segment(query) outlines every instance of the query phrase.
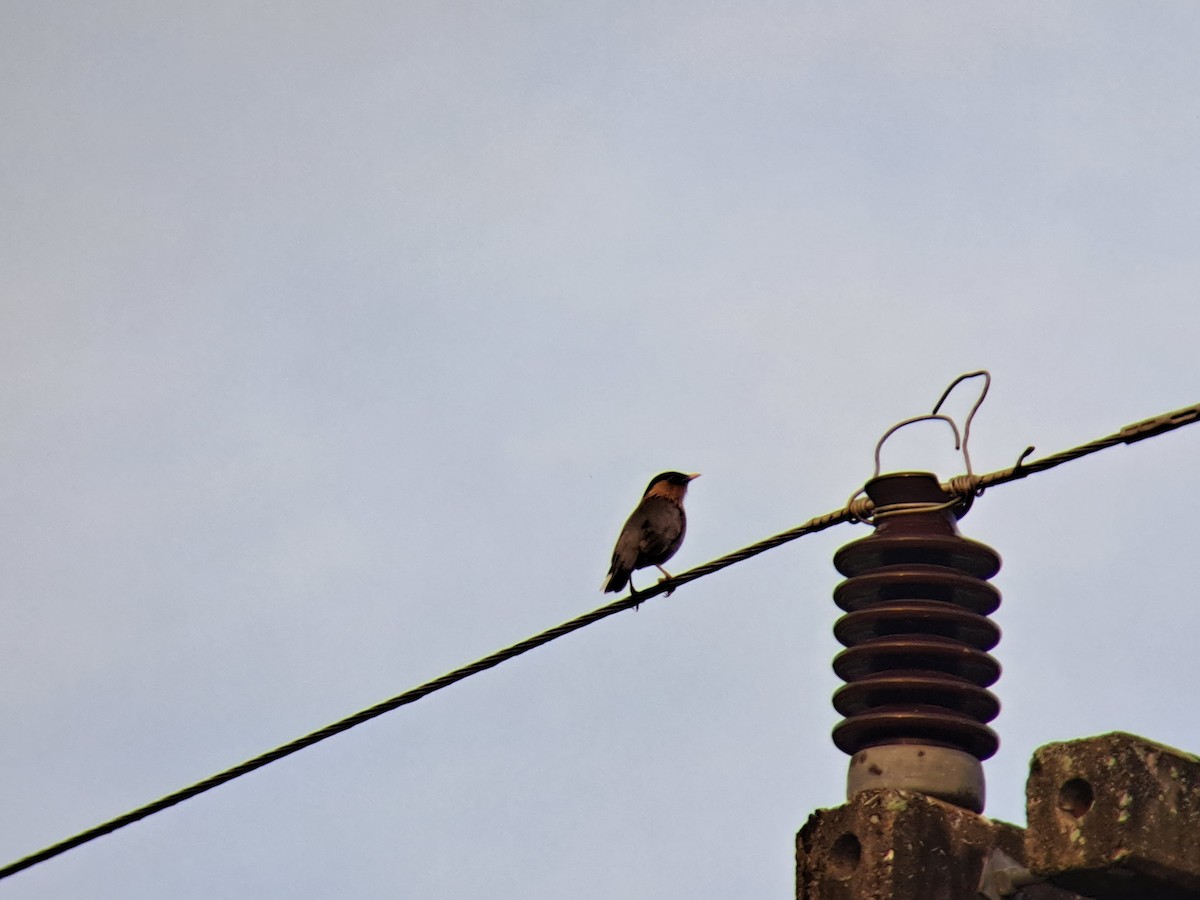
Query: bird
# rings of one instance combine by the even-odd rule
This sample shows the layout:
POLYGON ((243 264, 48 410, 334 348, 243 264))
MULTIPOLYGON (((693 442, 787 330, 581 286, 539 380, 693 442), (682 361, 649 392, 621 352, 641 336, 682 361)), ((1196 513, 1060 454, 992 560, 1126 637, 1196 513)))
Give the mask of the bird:
POLYGON ((686 519, 683 502, 689 482, 699 477, 699 473, 686 474, 675 471, 668 471, 655 476, 650 482, 641 500, 623 527, 615 546, 610 567, 602 586, 603 592, 620 592, 628 583, 631 593, 636 593, 630 577, 634 570, 656 566, 666 579, 672 577, 661 565, 670 559, 680 547, 686 532, 686 519))

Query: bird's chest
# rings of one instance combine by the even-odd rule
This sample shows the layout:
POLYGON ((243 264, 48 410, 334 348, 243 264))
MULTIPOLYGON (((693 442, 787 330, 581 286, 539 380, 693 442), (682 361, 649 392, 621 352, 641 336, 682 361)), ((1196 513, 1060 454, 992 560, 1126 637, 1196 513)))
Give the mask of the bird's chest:
POLYGON ((683 539, 686 526, 684 512, 679 505, 660 498, 649 498, 652 502, 647 502, 642 510, 639 546, 639 556, 646 566, 663 561, 677 550, 683 539))

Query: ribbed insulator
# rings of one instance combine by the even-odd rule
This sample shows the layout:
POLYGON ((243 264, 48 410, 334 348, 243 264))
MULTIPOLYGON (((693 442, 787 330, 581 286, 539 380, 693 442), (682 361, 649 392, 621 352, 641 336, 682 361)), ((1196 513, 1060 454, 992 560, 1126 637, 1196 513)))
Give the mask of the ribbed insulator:
POLYGON ((833 591, 836 604, 848 613, 835 624, 835 636, 847 648, 834 659, 834 670, 847 684, 834 694, 834 708, 847 717, 833 729, 834 743, 847 754, 887 744, 921 744, 959 749, 983 761, 997 751, 1000 739, 987 724, 999 714, 999 701, 987 688, 998 680, 1001 666, 988 652, 997 645, 1001 632, 988 616, 998 608, 1001 594, 986 581, 1000 569, 999 555, 987 546, 958 535, 955 508, 913 511, 911 504, 941 505, 953 499, 943 492, 935 476, 928 473, 896 473, 876 478, 865 487, 877 513, 875 533, 842 547, 834 556, 835 567, 848 578, 833 591))

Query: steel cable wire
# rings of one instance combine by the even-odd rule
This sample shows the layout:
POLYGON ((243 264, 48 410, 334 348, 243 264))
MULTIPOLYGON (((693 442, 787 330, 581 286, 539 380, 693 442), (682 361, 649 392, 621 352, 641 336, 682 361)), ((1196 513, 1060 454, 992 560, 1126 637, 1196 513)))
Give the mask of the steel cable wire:
MULTIPOLYGON (((870 501, 863 499, 662 581, 512 645, 203 780, 20 859, 0 868, 1 880, 265 766, 386 713, 396 709, 616 613, 635 607, 655 596, 668 594, 680 586, 799 538, 845 522, 860 521, 871 513, 870 501)), ((1024 461, 1034 448, 1027 449, 1013 467, 979 476, 958 476, 945 487, 949 493, 980 493, 986 488, 1022 478, 1122 443, 1129 444, 1180 428, 1200 419, 1200 403, 1171 413, 1144 420, 1100 439, 1028 463, 1024 461)))

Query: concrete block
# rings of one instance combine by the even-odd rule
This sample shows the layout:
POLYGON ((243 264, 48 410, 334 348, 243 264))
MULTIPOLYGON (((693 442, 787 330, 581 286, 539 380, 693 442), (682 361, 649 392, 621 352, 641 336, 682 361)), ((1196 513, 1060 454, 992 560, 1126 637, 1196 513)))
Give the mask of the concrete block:
POLYGON ((1022 833, 1016 826, 994 821, 943 801, 909 791, 887 789, 860 793, 844 806, 815 812, 797 835, 797 900, 977 900, 982 868, 993 847, 998 847, 1017 860, 1024 859, 1022 833))
POLYGON ((1138 897, 1171 900, 1200 897, 1200 758, 1132 735, 1117 732, 1092 738, 1049 744, 1035 751, 1027 784, 1026 864, 1033 873, 1052 879, 1055 884, 1101 900, 1133 900, 1138 897))

